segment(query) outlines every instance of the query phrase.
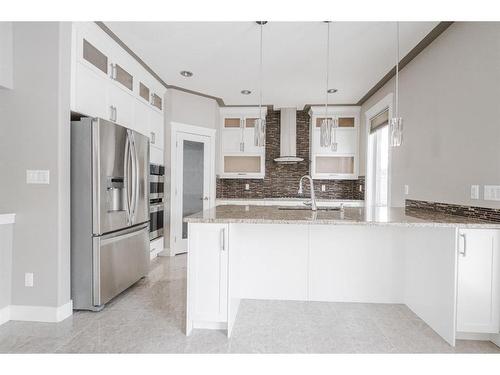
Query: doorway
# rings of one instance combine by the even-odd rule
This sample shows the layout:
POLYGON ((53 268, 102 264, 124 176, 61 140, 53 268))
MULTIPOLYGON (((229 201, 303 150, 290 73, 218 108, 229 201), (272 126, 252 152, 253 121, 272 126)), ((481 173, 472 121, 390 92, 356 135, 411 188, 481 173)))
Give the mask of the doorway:
POLYGON ((188 225, 184 222, 184 218, 201 211, 207 210, 214 206, 215 200, 214 135, 208 134, 203 129, 198 133, 191 131, 178 131, 173 134, 175 138, 175 172, 172 184, 173 189, 171 231, 171 247, 173 255, 187 252, 188 225))
POLYGON ((366 121, 367 156, 366 171, 366 196, 365 198, 367 207, 390 207, 390 147, 389 138, 390 134, 389 127, 389 120, 392 115, 392 93, 368 110, 365 115, 366 121))

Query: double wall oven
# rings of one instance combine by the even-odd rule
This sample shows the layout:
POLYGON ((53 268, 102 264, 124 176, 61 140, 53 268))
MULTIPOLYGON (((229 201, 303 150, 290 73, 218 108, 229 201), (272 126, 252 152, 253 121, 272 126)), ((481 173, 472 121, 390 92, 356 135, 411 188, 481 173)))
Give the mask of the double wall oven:
POLYGON ((163 166, 155 164, 150 164, 149 184, 150 230, 150 240, 153 240, 159 237, 163 236, 163 226, 164 204, 164 177, 165 171, 163 166))

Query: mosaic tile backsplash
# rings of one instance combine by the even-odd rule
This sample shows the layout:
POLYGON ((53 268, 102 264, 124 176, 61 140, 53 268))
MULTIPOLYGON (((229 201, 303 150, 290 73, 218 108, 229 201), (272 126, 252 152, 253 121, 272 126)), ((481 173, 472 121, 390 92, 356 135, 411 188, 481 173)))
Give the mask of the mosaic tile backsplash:
POLYGON ((411 209, 415 209, 415 208, 454 215, 458 216, 467 217, 490 221, 496 222, 500 222, 500 209, 489 208, 451 204, 435 202, 407 199, 405 202, 405 207, 411 209))
MULTIPOLYGON (((309 174, 310 163, 309 158, 309 124, 310 118, 307 111, 297 111, 297 156, 305 160, 295 164, 285 164, 273 162, 275 158, 279 157, 280 149, 280 111, 269 109, 266 119, 266 148, 265 175, 264 179, 217 179, 217 198, 238 198, 242 199, 277 198, 298 198, 298 188, 300 177, 309 174), (245 184, 249 184, 249 190, 245 190, 245 184)), ((364 176, 356 180, 314 180, 316 197, 320 199, 364 199, 364 176), (321 185, 325 185, 325 192, 321 192, 321 185)), ((309 196, 309 185, 306 181, 304 192, 304 196, 309 196)))

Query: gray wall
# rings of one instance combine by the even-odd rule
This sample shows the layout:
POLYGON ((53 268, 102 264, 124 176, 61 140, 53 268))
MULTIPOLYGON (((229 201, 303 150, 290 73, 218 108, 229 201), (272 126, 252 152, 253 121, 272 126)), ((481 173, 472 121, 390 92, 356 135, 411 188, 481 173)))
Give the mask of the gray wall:
MULTIPOLYGON (((500 208, 500 202, 483 200, 483 191, 481 186, 480 200, 470 200, 470 184, 500 184, 500 22, 457 22, 452 25, 400 72, 400 113, 404 120, 404 139, 402 147, 392 149, 392 206, 403 206, 405 198, 496 208, 500 208), (404 184, 409 184, 410 195, 404 196, 404 184)), ((366 147, 365 112, 392 91, 395 83, 391 80, 362 105, 362 114, 360 174, 365 175, 366 147)))
POLYGON ((12 287, 12 305, 60 306, 70 301, 70 285, 69 270, 70 240, 69 236, 70 214, 69 192, 70 186, 69 164, 70 68, 71 25, 67 23, 49 22, 14 23, 13 33, 14 43, 14 90, 0 90, 0 174, 2 178, 0 185, 0 206, 4 211, 17 213, 14 228, 12 287), (50 169, 50 185, 26 185, 26 169, 50 169), (24 287, 24 272, 34 272, 34 288, 24 287))
MULTIPOLYGON (((219 107, 216 101, 212 99, 174 89, 168 89, 165 96, 165 101, 166 105, 165 110, 165 144, 164 148, 165 152, 165 196, 166 208, 164 212, 164 245, 165 249, 170 249, 170 215, 171 199, 170 195, 171 151, 170 145, 171 141, 171 122, 177 122, 185 124, 215 129, 218 127, 219 115, 219 107)), ((218 152, 219 147, 217 142, 216 147, 216 168, 217 170, 218 152)))
POLYGON ((5 88, 11 89, 13 86, 13 60, 13 39, 12 34, 13 22, 0 22, 0 89, 5 88))
POLYGON ((13 226, 12 224, 6 225, 0 225, 0 310, 5 307, 11 304, 11 283, 12 261, 12 238, 13 226))

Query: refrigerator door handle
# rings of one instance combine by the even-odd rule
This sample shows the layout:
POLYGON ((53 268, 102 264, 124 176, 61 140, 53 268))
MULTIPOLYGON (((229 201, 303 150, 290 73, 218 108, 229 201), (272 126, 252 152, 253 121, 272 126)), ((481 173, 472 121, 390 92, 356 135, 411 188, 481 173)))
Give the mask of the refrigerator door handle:
POLYGON ((130 179, 129 171, 130 163, 130 144, 129 133, 127 130, 126 137, 125 145, 124 160, 124 173, 125 187, 126 205, 127 225, 131 225, 131 212, 130 179))
POLYGON ((131 224, 135 224, 135 216, 137 204, 137 188, 138 170, 136 154, 136 147, 135 142, 134 135, 131 130, 129 134, 130 138, 130 155, 132 167, 131 190, 132 191, 131 198, 131 207, 130 218, 131 224))
POLYGON ((136 215, 139 203, 139 198, 140 182, 139 159, 136 145, 135 141, 135 137, 134 140, 134 151, 136 171, 135 176, 136 176, 135 181, 136 184, 135 189, 135 196, 134 215, 134 221, 136 215))

